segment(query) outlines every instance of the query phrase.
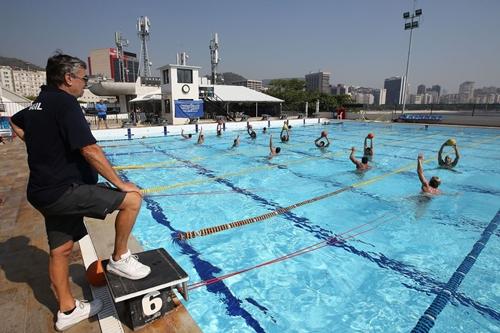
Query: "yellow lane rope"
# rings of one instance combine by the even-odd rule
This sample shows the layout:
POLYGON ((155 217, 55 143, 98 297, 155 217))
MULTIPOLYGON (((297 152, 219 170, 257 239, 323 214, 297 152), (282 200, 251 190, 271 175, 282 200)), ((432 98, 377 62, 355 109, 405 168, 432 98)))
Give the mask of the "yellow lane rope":
MULTIPOLYGON (((182 163, 182 162, 175 160, 169 160, 171 161, 155 162, 145 164, 135 165, 129 165, 113 166, 113 169, 118 170, 135 169, 154 168, 163 166, 168 165, 182 163)), ((190 161, 198 161, 203 159, 205 158, 199 157, 195 158, 194 158, 190 161)))
MULTIPOLYGON (((348 190, 369 185, 388 177, 408 170, 415 167, 416 163, 414 162, 388 173, 373 177, 365 181, 358 182, 335 191, 331 192, 284 207, 255 217, 249 218, 215 226, 201 229, 197 231, 178 232, 178 237, 185 240, 209 235, 215 233, 221 232, 232 228, 239 227, 249 224, 266 220, 278 215, 288 212, 298 207, 302 206, 339 194, 348 190)), ((498 139, 500 135, 492 138, 485 139, 478 142, 462 146, 465 148, 471 147, 498 139)), ((432 161, 435 159, 430 158, 423 161, 424 164, 432 161)))
MULTIPOLYGON (((183 240, 192 239, 198 237, 206 236, 211 234, 220 232, 245 225, 263 221, 290 211, 296 208, 322 200, 326 198, 331 197, 354 188, 365 186, 390 176, 410 169, 415 167, 416 163, 414 162, 403 167, 382 175, 374 177, 366 181, 355 183, 332 192, 331 192, 284 207, 278 209, 255 217, 249 218, 215 226, 201 229, 196 231, 179 232, 178 237, 183 240)), ((426 163, 430 162, 433 159, 428 159, 423 162, 426 163)))
POLYGON ((285 166, 302 163, 313 160, 323 159, 325 155, 333 156, 337 156, 345 152, 340 151, 335 153, 328 153, 324 155, 300 159, 288 162, 288 163, 259 166, 243 169, 237 172, 226 173, 212 178, 205 178, 199 179, 167 185, 158 186, 140 190, 143 194, 147 194, 160 192, 176 188, 213 182, 221 179, 233 177, 242 175, 257 171, 268 170, 285 166))

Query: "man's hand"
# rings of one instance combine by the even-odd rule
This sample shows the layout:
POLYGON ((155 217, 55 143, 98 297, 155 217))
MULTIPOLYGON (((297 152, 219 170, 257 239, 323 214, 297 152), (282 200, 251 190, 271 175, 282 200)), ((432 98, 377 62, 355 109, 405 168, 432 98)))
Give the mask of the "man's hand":
POLYGON ((142 197, 143 195, 140 189, 134 184, 130 182, 125 182, 120 186, 118 187, 121 191, 126 192, 136 192, 142 197))
POLYGON ((355 153, 354 152, 356 151, 355 147, 351 147, 351 152, 355 153))
POLYGON ((423 160, 424 158, 423 153, 419 153, 418 158, 418 160, 423 160))

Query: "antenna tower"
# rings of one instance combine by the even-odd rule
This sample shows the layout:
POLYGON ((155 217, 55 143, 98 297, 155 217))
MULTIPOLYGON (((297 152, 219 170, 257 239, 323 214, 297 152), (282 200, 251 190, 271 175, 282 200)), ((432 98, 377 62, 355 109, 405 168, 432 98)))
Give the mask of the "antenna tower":
POLYGON ((211 78, 212 84, 216 85, 217 73, 217 67, 220 60, 218 51, 219 45, 218 39, 218 35, 219 34, 215 33, 213 38, 210 42, 209 49, 210 49, 211 61, 211 72, 212 70, 211 78))
POLYGON ((121 78, 120 78, 122 82, 126 82, 127 81, 125 64, 124 63, 124 47, 128 46, 129 45, 129 41, 123 38, 120 32, 115 32, 115 42, 117 49, 117 54, 119 67, 119 71, 121 78))
POLYGON ((141 49, 139 66, 143 68, 139 68, 139 73, 142 73, 146 77, 151 77, 151 68, 152 64, 149 59, 147 44, 147 42, 150 38, 150 22, 147 16, 141 16, 137 21, 137 27, 138 35, 141 41, 141 49))

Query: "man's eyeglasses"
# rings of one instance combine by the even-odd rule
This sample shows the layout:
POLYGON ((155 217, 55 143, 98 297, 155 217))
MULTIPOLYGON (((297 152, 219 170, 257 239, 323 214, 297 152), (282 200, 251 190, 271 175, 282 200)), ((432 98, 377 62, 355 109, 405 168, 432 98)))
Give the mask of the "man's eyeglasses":
POLYGON ((89 79, 88 75, 82 76, 84 77, 79 77, 73 74, 71 74, 72 77, 83 80, 86 85, 88 83, 89 79))

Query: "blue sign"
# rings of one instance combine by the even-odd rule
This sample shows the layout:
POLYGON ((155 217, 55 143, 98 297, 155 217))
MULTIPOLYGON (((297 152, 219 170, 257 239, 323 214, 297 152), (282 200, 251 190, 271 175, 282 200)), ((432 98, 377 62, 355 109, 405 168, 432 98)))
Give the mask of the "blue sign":
POLYGON ((202 100, 175 100, 175 118, 191 118, 202 117, 204 114, 204 105, 202 100))
POLYGON ((12 134, 10 125, 8 117, 2 117, 4 116, 0 117, 0 135, 5 136, 11 136, 12 134))

